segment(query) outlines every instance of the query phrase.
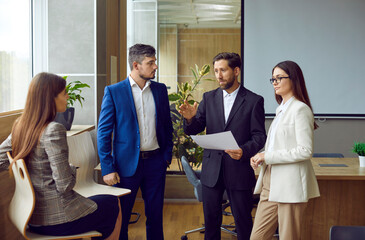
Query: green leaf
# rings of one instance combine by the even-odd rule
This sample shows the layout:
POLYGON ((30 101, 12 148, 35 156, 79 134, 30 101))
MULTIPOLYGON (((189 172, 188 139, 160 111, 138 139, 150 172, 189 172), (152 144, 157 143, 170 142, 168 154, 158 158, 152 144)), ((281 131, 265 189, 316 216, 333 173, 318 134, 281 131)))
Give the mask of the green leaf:
POLYGON ((181 97, 179 94, 176 93, 172 93, 168 95, 168 98, 170 102, 174 102, 182 98, 181 97))
POLYGON ((191 105, 192 105, 196 102, 194 100, 190 100, 187 102, 191 105))
POLYGON ((175 112, 171 111, 171 114, 178 118, 180 117, 180 114, 179 114, 175 112))
POLYGON ((199 79, 198 78, 197 75, 194 70, 194 69, 190 67, 191 70, 194 76, 195 80, 199 79))
POLYGON ((184 85, 184 88, 183 89, 185 93, 188 89, 188 85, 190 85, 186 82, 184 85))
POLYGON ((196 72, 199 73, 199 68, 197 64, 195 64, 196 72))
POLYGON ((210 65, 208 64, 207 64, 203 65, 203 66, 200 71, 201 72, 199 72, 201 76, 204 76, 208 74, 210 70, 210 65))

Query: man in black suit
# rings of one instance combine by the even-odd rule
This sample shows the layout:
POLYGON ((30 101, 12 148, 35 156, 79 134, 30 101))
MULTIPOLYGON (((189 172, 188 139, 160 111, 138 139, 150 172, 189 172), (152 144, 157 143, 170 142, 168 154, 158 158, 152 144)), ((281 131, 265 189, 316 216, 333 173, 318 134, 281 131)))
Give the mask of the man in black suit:
POLYGON ((265 119, 264 110, 264 98, 244 88, 237 80, 240 73, 241 61, 239 54, 223 52, 214 57, 213 62, 215 76, 219 82, 220 88, 204 93, 202 100, 198 108, 196 102, 193 107, 186 102, 180 106, 180 112, 184 117, 184 130, 186 134, 191 135, 201 133, 206 127, 206 134, 212 134, 227 131, 231 131, 239 146, 239 149, 221 151, 221 150, 204 149, 201 178, 203 198, 203 206, 205 222, 205 240, 219 240, 221 235, 220 228, 222 221, 222 211, 221 206, 223 193, 226 189, 235 221, 238 240, 249 239, 252 227, 252 220, 251 216, 253 188, 255 184, 255 176, 250 164, 250 158, 260 150, 265 144, 266 136, 264 123, 265 119))

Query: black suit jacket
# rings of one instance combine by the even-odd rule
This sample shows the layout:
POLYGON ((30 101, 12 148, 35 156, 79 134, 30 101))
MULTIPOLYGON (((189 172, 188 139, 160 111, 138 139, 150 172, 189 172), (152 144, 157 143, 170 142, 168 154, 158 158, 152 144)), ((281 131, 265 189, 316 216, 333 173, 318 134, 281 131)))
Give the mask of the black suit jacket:
POLYGON ((219 88, 211 91, 204 94, 196 115, 192 120, 190 124, 184 123, 184 130, 187 135, 194 135, 200 133, 206 128, 206 133, 211 134, 226 131, 231 131, 239 146, 243 150, 243 154, 240 160, 235 160, 231 158, 224 151, 204 149, 201 179, 201 183, 209 187, 213 187, 216 185, 220 172, 221 167, 223 166, 223 177, 226 183, 226 187, 230 189, 245 190, 251 190, 255 183, 254 172, 250 165, 250 158, 262 148, 263 148, 266 140, 264 105, 264 99, 260 96, 248 90, 241 86, 237 95, 226 124, 224 116, 223 90, 219 88))

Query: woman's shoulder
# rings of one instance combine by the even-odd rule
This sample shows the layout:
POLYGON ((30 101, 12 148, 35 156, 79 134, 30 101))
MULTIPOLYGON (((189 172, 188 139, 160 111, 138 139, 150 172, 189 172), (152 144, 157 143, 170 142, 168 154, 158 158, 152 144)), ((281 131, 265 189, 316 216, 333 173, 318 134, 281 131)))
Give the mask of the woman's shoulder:
POLYGON ((51 121, 46 127, 43 133, 43 136, 58 135, 66 135, 67 130, 66 129, 63 125, 57 122, 51 121))
POLYGON ((308 112, 312 112, 312 111, 308 105, 301 101, 296 99, 293 99, 292 106, 292 108, 296 110, 297 111, 301 112, 302 111, 308 112))

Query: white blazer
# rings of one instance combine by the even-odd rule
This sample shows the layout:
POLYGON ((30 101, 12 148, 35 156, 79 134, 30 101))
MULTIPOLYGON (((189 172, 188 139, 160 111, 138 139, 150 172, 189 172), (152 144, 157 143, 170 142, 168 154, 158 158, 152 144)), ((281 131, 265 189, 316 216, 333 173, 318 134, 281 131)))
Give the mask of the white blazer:
MULTIPOLYGON (((314 116, 310 108, 306 104, 294 98, 286 110, 277 126, 276 133, 274 137, 274 142, 273 151, 269 152, 265 152, 265 162, 262 167, 253 193, 257 194, 261 192, 262 188, 263 175, 268 164, 272 165, 271 172, 269 201, 285 203, 290 203, 307 202, 308 199, 320 196, 317 182, 311 161, 313 146, 314 116)), ((265 147, 267 150, 267 144, 270 140, 271 126, 268 135, 269 137, 265 147)))

